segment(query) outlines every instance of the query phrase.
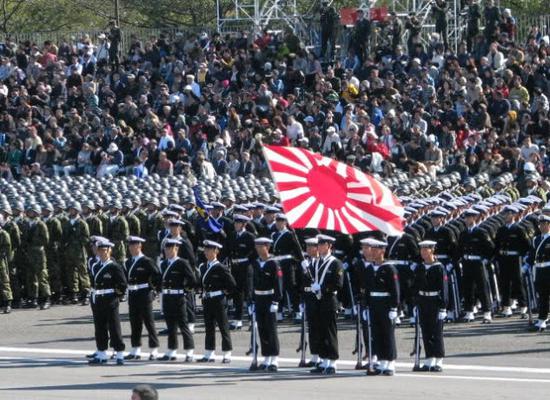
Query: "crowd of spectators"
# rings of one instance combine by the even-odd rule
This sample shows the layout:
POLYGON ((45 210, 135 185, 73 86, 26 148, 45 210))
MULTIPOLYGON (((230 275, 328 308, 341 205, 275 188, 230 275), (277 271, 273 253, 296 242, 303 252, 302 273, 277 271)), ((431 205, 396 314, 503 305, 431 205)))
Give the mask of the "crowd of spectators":
POLYGON ((548 34, 533 27, 524 43, 514 40, 513 34, 498 33, 489 40, 480 32, 470 52, 464 42, 459 44, 457 53, 446 49, 436 33, 429 41, 405 44, 405 40, 392 40, 393 46, 373 48, 361 62, 351 48, 344 56, 323 61, 291 32, 264 32, 253 37, 246 32, 235 35, 162 35, 144 40, 134 39, 120 58, 112 54, 109 31, 94 43, 87 34, 73 41, 35 43, 6 41, 0 45, 0 177, 15 180, 22 176, 88 174, 98 177, 126 174, 142 177, 154 173, 163 176, 178 174, 210 178, 218 174, 268 176, 268 171, 262 155, 262 144, 292 145, 310 149, 388 178, 399 168, 413 175, 458 171, 464 179, 484 171, 492 177, 504 172, 522 171, 525 164, 533 165, 543 180, 550 172, 549 141, 550 48, 548 34))

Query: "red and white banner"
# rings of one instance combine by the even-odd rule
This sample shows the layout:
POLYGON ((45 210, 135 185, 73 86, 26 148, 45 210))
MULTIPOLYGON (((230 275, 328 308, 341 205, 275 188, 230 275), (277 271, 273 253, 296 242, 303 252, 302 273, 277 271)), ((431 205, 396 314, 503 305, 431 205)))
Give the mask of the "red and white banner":
POLYGON ((369 231, 381 231, 391 236, 402 235, 404 223, 403 217, 404 211, 399 201, 390 190, 375 179, 359 170, 339 161, 300 148, 277 146, 264 146, 264 153, 280 196, 282 205, 290 225, 295 228, 314 228, 332 230, 350 234, 369 231))

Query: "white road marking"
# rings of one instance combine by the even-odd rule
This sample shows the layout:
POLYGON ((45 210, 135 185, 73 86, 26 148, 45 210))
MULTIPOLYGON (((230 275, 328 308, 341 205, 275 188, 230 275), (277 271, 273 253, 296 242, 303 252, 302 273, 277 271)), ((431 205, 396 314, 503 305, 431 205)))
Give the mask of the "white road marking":
MULTIPOLYGON (((515 367, 509 366, 468 365, 451 364, 445 364, 443 368, 447 371, 473 371, 488 372, 511 373, 538 374, 550 374, 550 368, 515 367)), ((16 357, 6 357, 5 353, 39 354, 73 356, 83 356, 91 353, 91 351, 79 350, 38 348, 20 347, 0 347, 0 354, 4 354, 0 359, 4 359, 8 360, 16 357)), ((168 362, 163 364, 151 363, 146 365, 176 366, 179 368, 183 366, 187 367, 201 365, 213 366, 209 363, 203 364, 172 364, 168 362)), ((278 361, 282 364, 298 364, 300 360, 296 358, 288 358, 280 357, 278 361)), ((347 360, 338 360, 338 366, 355 366, 357 361, 347 360)), ((251 362, 252 358, 247 356, 232 356, 232 361, 251 362)), ((398 362, 395 367, 409 370, 413 367, 413 363, 408 363, 398 362)), ((62 361, 65 360, 49 357, 35 360, 40 361, 51 360, 51 362, 62 361)), ((443 376, 447 377, 450 375, 414 374, 409 376, 425 376, 434 377, 443 376)), ((149 353, 141 353, 144 362, 148 359, 149 353)), ((18 357, 16 359, 34 360, 31 358, 18 357)), ((216 361, 221 361, 223 356, 216 356, 216 361)), ((195 354, 195 360, 203 356, 200 354, 195 354)), ((505 380, 513 380, 513 378, 501 378, 505 380)), ((71 362, 76 361, 73 359, 64 361, 71 362)), ((297 370, 304 371, 304 369, 295 369, 297 370)), ((535 380, 537 381, 546 382, 543 380, 535 380)), ((179 357, 184 358, 181 353, 179 357)))

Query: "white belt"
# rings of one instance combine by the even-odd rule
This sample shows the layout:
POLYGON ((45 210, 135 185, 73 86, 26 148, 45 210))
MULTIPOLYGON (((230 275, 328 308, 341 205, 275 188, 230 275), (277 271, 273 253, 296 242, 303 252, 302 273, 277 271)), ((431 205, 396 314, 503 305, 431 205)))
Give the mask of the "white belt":
POLYGON ((438 291, 419 291, 419 295, 428 297, 432 297, 439 296, 440 292, 438 291))
POLYGON ((388 292, 370 292, 370 296, 373 297, 389 297, 392 295, 388 292))
POLYGON ((218 290, 218 291, 205 292, 203 295, 204 298, 211 298, 223 295, 224 294, 222 290, 218 290))
POLYGON ((142 284, 132 285, 128 285, 128 290, 131 291, 136 291, 142 289, 149 288, 149 283, 144 283, 142 284))
POLYGON ((304 292, 308 293, 313 292, 311 287, 304 287, 304 292))
POLYGON ((501 255, 514 256, 519 256, 519 252, 515 251, 509 251, 501 250, 500 253, 501 255))
POLYGON ((440 259, 446 259, 451 258, 447 255, 445 254, 441 254, 434 256, 437 257, 435 258, 439 260, 440 259))
POLYGON ((254 290, 254 294, 257 295, 273 295, 274 293, 274 289, 270 289, 272 290, 254 290))
POLYGON ((403 266, 407 266, 411 263, 409 261, 401 260, 390 260, 386 262, 383 263, 385 263, 395 265, 403 266))
POLYGON ((335 250, 334 253, 336 255, 342 255, 346 253, 342 250, 335 250))
POLYGON ((550 262, 544 262, 542 263, 536 263, 534 266, 534 267, 539 268, 550 267, 550 262))
POLYGON ((94 289, 92 292, 94 296, 99 296, 104 295, 116 293, 114 289, 94 289))
POLYGON ((249 261, 249 258, 240 258, 238 259, 232 259, 231 261, 234 263, 243 263, 249 261))
POLYGON ((162 294, 171 295, 185 294, 185 291, 182 289, 162 289, 162 294))
POLYGON ((475 255, 465 255, 462 257, 466 260, 481 260, 482 258, 481 256, 475 255))
POLYGON ((272 258, 272 259, 276 261, 291 260, 295 258, 291 255, 279 255, 281 256, 276 256, 272 258))

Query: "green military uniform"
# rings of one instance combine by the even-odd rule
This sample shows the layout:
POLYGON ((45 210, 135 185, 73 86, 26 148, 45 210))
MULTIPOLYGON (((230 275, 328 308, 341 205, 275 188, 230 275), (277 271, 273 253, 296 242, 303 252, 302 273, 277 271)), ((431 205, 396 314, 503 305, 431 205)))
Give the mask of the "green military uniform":
POLYGON ((108 224, 107 234, 107 238, 111 240, 114 245, 112 252, 112 258, 116 260, 120 265, 124 265, 126 257, 126 245, 125 243, 129 235, 129 228, 128 223, 124 217, 120 215, 116 215, 118 216, 111 217, 108 224))
POLYGON ((141 224, 139 218, 131 211, 130 211, 126 214, 125 218, 127 221, 130 235, 135 236, 141 236, 141 224))
POLYGON ((160 244, 158 241, 158 232, 164 228, 164 222, 162 217, 159 212, 155 211, 154 213, 151 213, 145 217, 144 223, 142 225, 142 235, 146 240, 143 246, 143 251, 145 255, 151 258, 156 259, 160 254, 160 244))
POLYGON ((12 254, 12 248, 10 236, 8 232, 2 228, 0 228, 0 299, 2 302, 3 307, 6 307, 13 299, 12 291, 10 285, 10 275, 8 263, 11 258, 12 254))
POLYGON ((47 266, 51 291, 55 297, 59 298, 63 291, 63 287, 62 270, 60 258, 60 244, 62 237, 62 227, 61 223, 57 217, 49 217, 44 220, 48 229, 49 239, 50 237, 49 244, 46 249, 47 266))
POLYGON ((10 234, 12 241, 13 257, 10 266, 10 279, 14 301, 17 305, 24 298, 25 294, 26 280, 25 271, 26 260, 23 243, 27 226, 26 221, 23 217, 16 217, 6 224, 5 228, 10 234))
POLYGON ((109 220, 109 216, 106 214, 102 212, 98 212, 97 216, 100 221, 101 221, 102 229, 103 234, 106 235, 108 230, 109 220))
POLYGON ((89 215, 85 217, 85 220, 88 225, 89 231, 90 236, 103 236, 104 231, 102 222, 98 216, 93 214, 89 214, 89 215))
POLYGON ((46 253, 46 249, 49 244, 49 236, 48 229, 45 223, 37 218, 29 218, 23 233, 22 244, 23 250, 25 257, 25 273, 27 294, 29 299, 33 301, 40 299, 44 301, 48 301, 51 294, 48 276, 46 253))
POLYGON ((88 244, 90 235, 88 225, 84 219, 78 217, 67 221, 63 227, 63 247, 65 271, 65 275, 68 289, 72 296, 74 302, 77 293, 82 293, 85 297, 90 289, 90 282, 86 264, 87 260, 86 247, 88 244))

